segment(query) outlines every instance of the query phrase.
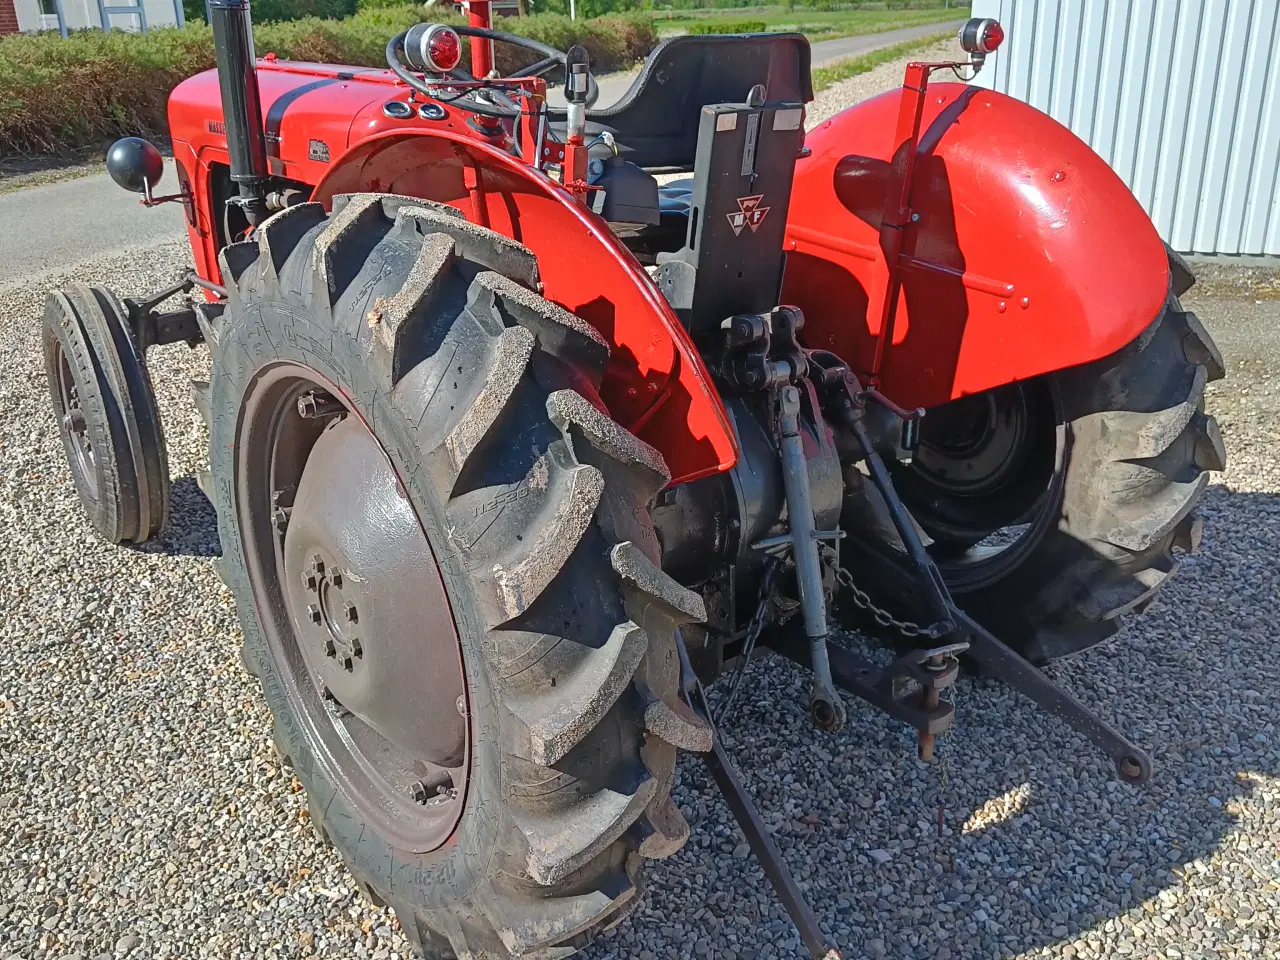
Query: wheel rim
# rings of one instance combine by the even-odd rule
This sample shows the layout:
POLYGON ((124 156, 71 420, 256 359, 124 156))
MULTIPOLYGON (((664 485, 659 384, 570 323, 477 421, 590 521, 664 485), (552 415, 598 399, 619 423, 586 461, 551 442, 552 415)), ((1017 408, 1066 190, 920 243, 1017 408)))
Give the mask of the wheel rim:
POLYGON ((361 817, 396 846, 418 852, 434 850, 448 839, 462 814, 471 754, 470 708, 458 637, 441 575, 425 532, 388 457, 361 417, 338 398, 341 392, 313 369, 282 363, 258 373, 246 393, 236 444, 236 501, 249 575, 261 624, 293 710, 313 754, 361 817))
POLYGON ((96 462, 85 414, 78 393, 78 389, 69 363, 65 353, 59 344, 57 351, 57 381, 59 396, 60 427, 68 441, 72 454, 72 466, 82 478, 92 498, 97 499, 98 492, 96 462))
POLYGON ((1002 387, 953 402, 932 411, 922 422, 920 449, 910 465, 895 467, 895 480, 903 500, 931 540, 928 548, 951 587, 961 592, 983 587, 1010 574, 1056 524, 1061 508, 1065 430, 1061 427, 1056 397, 1049 381, 1042 380, 1002 387))

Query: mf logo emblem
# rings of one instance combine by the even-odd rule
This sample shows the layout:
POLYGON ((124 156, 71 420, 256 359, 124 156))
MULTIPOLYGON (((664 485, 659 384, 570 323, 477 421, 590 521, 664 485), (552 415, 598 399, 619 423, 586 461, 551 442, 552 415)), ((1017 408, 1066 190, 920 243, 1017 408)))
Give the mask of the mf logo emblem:
POLYGON ((736 199, 740 211, 725 214, 735 234, 739 236, 745 227, 749 227, 753 233, 757 231, 771 207, 760 205, 763 199, 763 195, 756 195, 736 199))

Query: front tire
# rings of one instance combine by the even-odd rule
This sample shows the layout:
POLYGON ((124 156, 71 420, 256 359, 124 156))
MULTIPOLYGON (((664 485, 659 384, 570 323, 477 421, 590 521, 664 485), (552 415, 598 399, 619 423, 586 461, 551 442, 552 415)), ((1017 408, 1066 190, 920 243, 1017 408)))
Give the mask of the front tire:
MULTIPOLYGON (((701 600, 662 573, 648 505, 669 477, 659 454, 608 419, 596 392, 609 354, 603 340, 579 319, 537 296, 537 265, 528 249, 422 200, 376 195, 336 196, 331 217, 316 203, 292 207, 263 224, 255 241, 233 244, 221 255, 229 305, 201 316, 215 358, 209 398, 212 478, 223 548, 222 571, 235 596, 244 632, 244 663, 258 676, 275 718, 275 739, 307 790, 313 822, 334 843, 369 896, 394 908, 410 940, 428 957, 516 957, 546 950, 563 957, 633 909, 640 891, 640 857, 669 856, 689 832, 669 797, 677 746, 705 750, 711 731, 677 699, 676 625, 704 617, 701 600), (358 584, 361 667, 341 627, 326 641, 327 607, 292 603, 295 528, 320 529, 341 558, 345 588, 358 584), (465 733, 450 749, 378 732, 400 729, 404 698, 446 719, 455 704, 446 666, 431 669, 418 690, 403 631, 379 634, 375 625, 404 613, 397 606, 423 611, 421 656, 440 665, 450 643, 460 653, 465 733), (453 763, 441 803, 456 805, 455 824, 415 832, 402 796, 401 755, 436 773, 453 763), (433 556, 449 609, 421 603, 415 565, 401 566, 389 583, 380 558, 405 548, 433 556), (395 692, 375 684, 350 705, 341 679, 320 683, 331 660, 353 674, 394 653, 395 692), (329 521, 313 503, 341 513, 354 488, 375 518, 352 536, 350 519, 329 521), (307 426, 297 399, 306 396, 330 423, 307 426), (328 661, 306 647, 318 635, 328 661), (362 736, 378 748, 359 753, 362 736)), ((312 557, 300 588, 320 597, 314 574, 327 575, 312 557)))
POLYGON ((1174 260, 1167 303, 1160 316, 1136 341, 1108 358, 948 404, 922 421, 922 453, 912 465, 895 467, 895 481, 906 505, 934 542, 930 549, 959 605, 1036 664, 1078 652, 1112 637, 1123 615, 1144 611, 1179 566, 1178 555, 1198 548, 1203 523, 1193 512, 1213 470, 1225 469, 1226 453, 1215 419, 1204 412, 1204 386, 1225 375, 1221 355, 1195 314, 1183 310, 1178 298, 1192 283, 1183 265, 1174 260), (981 416, 980 403, 990 408, 986 434, 969 424, 970 437, 992 436, 986 447, 962 442, 965 411, 981 416), (1004 456, 991 456, 999 440, 1008 448, 1004 456), (993 467, 982 485, 984 463, 993 467))
POLYGON ((76 284, 48 294, 41 336, 50 396, 68 462, 81 504, 93 528, 107 543, 140 544, 158 535, 168 519, 170 479, 162 424, 142 353, 130 332, 126 311, 116 297, 104 287, 76 284))

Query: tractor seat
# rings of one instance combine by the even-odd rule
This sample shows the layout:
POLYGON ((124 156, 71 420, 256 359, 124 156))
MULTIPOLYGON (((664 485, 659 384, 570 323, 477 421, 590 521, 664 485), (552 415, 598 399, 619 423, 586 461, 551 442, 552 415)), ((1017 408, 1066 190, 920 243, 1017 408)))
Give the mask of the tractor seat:
POLYGON ((659 207, 661 215, 675 215, 687 217, 690 212, 694 179, 690 178, 684 178, 659 185, 659 207))
MULTIPOLYGON (((813 99, 810 71, 810 46, 801 34, 753 34, 728 36, 684 36, 667 39, 652 50, 641 71, 623 97, 610 107, 587 111, 588 130, 606 128, 614 134, 622 157, 643 168, 692 170, 695 160, 701 108, 709 104, 744 102, 751 87, 763 84, 770 101, 808 102, 813 99)), ((565 109, 548 108, 547 117, 552 130, 563 140, 566 118, 565 109)))

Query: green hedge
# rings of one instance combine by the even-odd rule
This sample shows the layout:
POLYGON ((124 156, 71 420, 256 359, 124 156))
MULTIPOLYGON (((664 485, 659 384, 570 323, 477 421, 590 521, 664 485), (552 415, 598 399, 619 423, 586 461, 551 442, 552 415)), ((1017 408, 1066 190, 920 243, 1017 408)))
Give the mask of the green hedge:
POLYGON ((767 30, 767 24, 763 21, 755 21, 745 20, 739 21, 723 20, 710 23, 703 23, 691 24, 688 29, 689 34, 702 35, 717 35, 763 33, 767 30))
MULTIPOLYGON (((206 24, 189 23, 178 29, 154 29, 143 34, 89 30, 74 33, 64 39, 54 33, 12 35, 0 38, 0 159, 39 154, 59 154, 100 146, 127 135, 167 138, 166 106, 169 93, 181 80, 214 65, 211 30, 206 24)), ((463 18, 413 6, 365 9, 345 20, 306 19, 254 25, 255 47, 260 55, 271 51, 286 59, 374 66, 383 66, 386 41, 394 34, 424 19, 461 23, 463 18)), ((578 42, 587 47, 596 70, 612 69, 641 59, 657 41, 652 21, 646 16, 616 15, 574 22, 555 14, 499 19, 496 28, 534 38, 562 50, 578 42)), ((501 43, 495 47, 499 67, 504 73, 538 58, 501 43)))

